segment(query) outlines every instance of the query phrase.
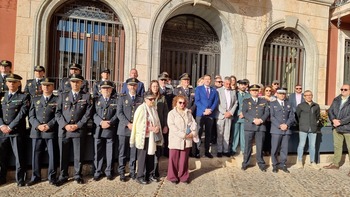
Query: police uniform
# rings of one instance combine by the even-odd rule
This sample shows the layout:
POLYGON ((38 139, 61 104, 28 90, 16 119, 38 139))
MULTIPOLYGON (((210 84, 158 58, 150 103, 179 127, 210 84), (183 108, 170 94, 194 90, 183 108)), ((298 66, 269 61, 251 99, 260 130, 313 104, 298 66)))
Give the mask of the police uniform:
MULTIPOLYGON (((22 139, 25 134, 26 128, 26 122, 25 118, 28 111, 29 105, 29 96, 20 92, 19 89, 17 91, 11 94, 8 92, 2 93, 0 97, 1 101, 0 118, 0 126, 3 127, 9 126, 7 127, 12 130, 7 135, 0 131, 0 184, 4 184, 6 181, 7 167, 9 159, 11 148, 12 145, 12 150, 16 159, 16 179, 18 186, 24 186, 24 163, 23 144, 22 139)), ((6 79, 8 81, 19 81, 22 79, 19 75, 13 74, 9 74, 6 79)))
MULTIPOLYGON (((5 74, 1 74, 0 79, 0 93, 7 91, 8 91, 8 88, 6 84, 6 78, 8 74, 3 73, 5 74)), ((0 66, 8 67, 6 66, 12 67, 12 63, 10 61, 6 60, 2 60, 0 63, 0 66)))
MULTIPOLYGON (((94 83, 93 90, 93 96, 94 98, 98 98, 101 94, 101 91, 100 93, 102 83, 106 81, 102 80, 101 81, 97 81, 94 83)), ((116 93, 116 84, 114 82, 110 81, 111 82, 113 86, 112 87, 112 94, 110 95, 115 95, 116 93)), ((104 69, 106 70, 101 71, 101 74, 105 72, 106 73, 110 74, 110 70, 108 69, 104 69)))
MULTIPOLYGON (((278 99, 277 100, 270 102, 270 109, 271 129, 270 134, 271 132, 271 157, 273 169, 273 172, 277 172, 278 168, 283 170, 284 172, 288 172, 286 165, 288 153, 288 144, 290 136, 293 132, 289 129, 294 123, 295 119, 293 110, 290 104, 287 100, 282 101, 278 99), (287 130, 281 130, 280 125, 285 123, 288 127, 287 130), (280 152, 280 160, 277 160, 278 152, 280 152)), ((277 94, 283 93, 286 94, 286 90, 282 89, 277 90, 277 94)))
MULTIPOLYGON (((251 97, 243 101, 242 112, 244 117, 245 145, 244 153, 244 157, 242 165, 242 169, 245 170, 248 166, 250 164, 250 160, 252 151, 253 142, 255 136, 256 152, 256 157, 257 163, 261 171, 266 171, 265 163, 263 159, 262 148, 264 143, 266 128, 265 123, 269 115, 269 107, 267 101, 264 99, 256 97, 256 98, 251 97), (261 119, 262 122, 259 126, 253 123, 254 119, 261 119)), ((259 90, 260 86, 256 85, 250 86, 250 90, 257 91, 259 90)))
MULTIPOLYGON (((31 101, 31 106, 29 112, 29 121, 32 127, 31 126, 30 138, 32 138, 32 174, 31 181, 27 185, 31 183, 34 184, 37 182, 41 181, 40 157, 42 152, 45 152, 45 147, 47 147, 47 151, 49 156, 48 175, 48 179, 51 184, 54 184, 56 181, 56 173, 57 175, 55 160, 55 151, 57 136, 57 126, 55 116, 58 99, 58 97, 52 94, 47 97, 43 95, 38 95, 33 97, 31 101), (44 132, 40 131, 37 126, 47 124, 50 129, 44 132)), ((52 79, 45 78, 42 82, 43 85, 54 85, 54 80, 52 79)))
MULTIPOLYGON (((57 121, 59 126, 58 130, 60 158, 60 169, 61 171, 58 183, 57 182, 58 186, 64 184, 68 179, 68 169, 70 149, 70 145, 73 144, 74 158, 74 169, 75 171, 74 176, 75 180, 79 183, 83 183, 81 172, 82 164, 81 165, 82 153, 82 147, 84 147, 82 139, 85 135, 86 129, 86 125, 87 121, 91 118, 92 103, 92 99, 89 93, 86 93, 83 91, 78 92, 75 99, 72 91, 61 93, 59 96, 56 114, 57 121), (65 126, 69 124, 76 124, 78 127, 78 129, 72 132, 66 131, 65 126)), ((79 80, 83 81, 84 79, 81 75, 77 75, 73 74, 70 80, 79 80)))
MULTIPOLYGON (((61 81, 58 90, 58 92, 63 93, 63 92, 67 92, 71 91, 70 78, 71 77, 63 77, 61 81)), ((89 85, 87 80, 83 80, 83 82, 81 86, 81 91, 88 93, 89 91, 89 85)), ((72 69, 79 69, 81 72, 81 66, 78 64, 72 63, 69 68, 72 69)))
MULTIPOLYGON (((97 180, 102 176, 102 170, 103 160, 106 159, 106 166, 105 173, 108 179, 112 179, 113 173, 113 154, 115 139, 117 131, 117 126, 119 121, 117 115, 117 97, 112 95, 108 98, 104 98, 101 94, 95 101, 95 109, 96 113, 94 114, 93 118, 96 128, 94 135, 94 141, 95 141, 94 145, 95 151, 94 164, 95 168, 94 179, 97 180), (110 127, 103 129, 100 125, 102 121, 110 121, 110 127)), ((105 87, 113 88, 113 83, 110 81, 104 81, 100 86, 105 87)))
MULTIPOLYGON (((41 83, 44 78, 39 79, 33 78, 35 79, 31 79, 27 80, 26 87, 25 85, 24 93, 30 94, 32 97, 36 95, 41 95, 42 93, 41 83)), ((45 73, 45 68, 42 66, 36 66, 34 69, 34 71, 39 71, 37 72, 44 71, 45 73)))
MULTIPOLYGON (((131 131, 127 126, 128 124, 133 122, 133 117, 137 107, 143 103, 142 97, 136 94, 133 102, 132 98, 129 93, 127 94, 123 94, 119 97, 118 102, 118 106, 117 111, 119 122, 117 134, 119 139, 119 156, 118 163, 119 161, 118 173, 119 171, 121 181, 125 181, 125 170, 126 160, 127 156, 131 159, 129 161, 130 177, 136 178, 135 169, 136 171, 136 147, 130 148, 130 142, 129 144, 130 139, 131 131)), ((127 84, 137 83, 137 79, 131 78, 126 81, 127 84)))

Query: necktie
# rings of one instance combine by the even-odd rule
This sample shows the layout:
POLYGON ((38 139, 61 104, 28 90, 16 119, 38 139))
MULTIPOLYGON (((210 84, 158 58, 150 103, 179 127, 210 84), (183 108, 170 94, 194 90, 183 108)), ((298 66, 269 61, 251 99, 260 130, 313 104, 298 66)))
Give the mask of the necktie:
POLYGON ((8 99, 9 101, 12 97, 12 94, 10 92, 8 95, 8 99))
POLYGON ((40 79, 37 79, 36 82, 36 86, 37 90, 40 90, 40 86, 41 84, 40 79))
POLYGON ((77 94, 75 92, 73 95, 73 101, 76 101, 77 97, 77 94))
POLYGON ((189 96, 189 92, 188 89, 185 89, 185 93, 188 97, 189 96))
POLYGON ((49 97, 45 97, 45 102, 48 103, 49 99, 49 97))
POLYGON ((284 107, 284 101, 282 101, 281 104, 282 107, 284 107))
POLYGON ((207 97, 209 100, 210 93, 209 92, 209 88, 207 86, 206 91, 207 97))
POLYGON ((132 96, 133 97, 131 97, 133 104, 135 100, 135 96, 132 96))
POLYGON ((107 105, 108 101, 108 98, 105 98, 105 102, 107 105))

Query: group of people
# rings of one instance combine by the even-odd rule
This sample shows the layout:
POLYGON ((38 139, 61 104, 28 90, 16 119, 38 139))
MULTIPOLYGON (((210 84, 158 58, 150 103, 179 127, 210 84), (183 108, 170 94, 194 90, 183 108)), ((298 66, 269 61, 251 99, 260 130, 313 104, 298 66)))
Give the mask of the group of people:
MULTIPOLYGON (((169 75, 165 72, 158 75, 158 79, 150 81, 147 92, 143 83, 137 79, 139 74, 136 69, 130 69, 130 77, 123 84, 121 92, 117 93, 115 83, 110 80, 110 69, 101 70, 101 81, 96 81, 90 95, 88 83, 81 74, 81 65, 73 63, 69 66, 70 76, 60 80, 58 95, 53 94, 55 81, 45 76, 45 68, 39 65, 34 68, 35 78, 28 80, 22 93, 21 83, 22 77, 11 72, 11 62, 3 59, 0 63, 0 97, 1 101, 0 118, 0 185, 5 184, 8 164, 10 154, 4 154, 12 150, 16 159, 16 180, 18 186, 31 186, 41 182, 41 154, 47 150, 49 157, 48 164, 48 180, 50 184, 60 186, 66 183, 69 177, 68 172, 70 154, 73 153, 74 163, 74 180, 79 184, 83 184, 82 171, 82 157, 84 153, 84 141, 87 130, 87 121, 92 120, 94 124, 94 181, 98 181, 105 176, 109 181, 115 178, 113 166, 114 146, 118 143, 118 172, 120 181, 124 182, 131 178, 142 184, 159 181, 159 157, 164 156, 169 158, 167 174, 167 179, 175 184, 180 182, 189 183, 188 158, 193 157, 200 158, 202 154, 212 159, 211 146, 217 144, 217 157, 237 155, 239 147, 244 156, 241 170, 246 170, 250 164, 253 142, 255 138, 257 164, 262 172, 267 170, 262 155, 271 153, 273 172, 283 171, 289 172, 286 166, 288 151, 288 143, 293 125, 298 127, 300 139, 298 150, 298 166, 303 167, 302 157, 307 136, 309 140, 309 146, 311 166, 318 168, 314 158, 316 133, 319 127, 320 106, 312 100, 312 93, 309 89, 303 93, 300 85, 295 85, 295 92, 287 98, 286 89, 280 88, 277 80, 273 81, 272 86, 250 85, 247 79, 238 80, 233 76, 224 77, 216 76, 214 82, 215 86, 211 86, 212 79, 210 75, 205 75, 199 79, 196 89, 190 85, 190 75, 184 72, 179 78, 180 84, 174 87, 168 83, 169 75), (26 129, 26 119, 28 115, 32 145, 32 173, 31 180, 25 184, 25 174, 23 137, 27 136, 26 129), (58 156, 60 173, 58 177, 56 162, 58 156), (204 140, 204 154, 199 151, 204 140), (129 173, 126 177, 126 165, 128 161, 129 173), (59 155, 55 155, 57 142, 59 155), (205 138, 201 139, 204 132, 205 138)), ((329 116, 334 128, 335 144, 335 157, 333 163, 324 168, 339 169, 342 139, 348 140, 350 107, 348 98, 349 94, 349 85, 344 85, 341 90, 341 95, 335 99, 329 111, 329 116)))

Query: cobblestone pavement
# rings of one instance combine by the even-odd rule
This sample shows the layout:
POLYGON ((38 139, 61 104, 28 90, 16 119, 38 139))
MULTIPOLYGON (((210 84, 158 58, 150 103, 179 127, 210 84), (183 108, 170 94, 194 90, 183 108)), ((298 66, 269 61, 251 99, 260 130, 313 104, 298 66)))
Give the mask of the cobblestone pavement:
MULTIPOLYGON (((350 179, 347 175, 350 169, 346 163, 338 170, 316 170, 306 167, 303 169, 297 169, 292 166, 289 168, 291 173, 289 174, 279 171, 277 174, 273 173, 271 167, 265 172, 261 172, 257 166, 253 166, 245 171, 240 170, 238 158, 232 160, 213 158, 215 159, 202 158, 199 160, 190 159, 190 165, 191 171, 190 175, 191 179, 191 184, 180 183, 176 185, 166 180, 164 170, 160 172, 163 176, 161 182, 157 183, 151 183, 147 185, 141 185, 132 180, 125 183, 120 182, 117 176, 113 181, 109 181, 105 178, 97 182, 93 181, 91 176, 84 176, 86 184, 79 185, 72 181, 60 187, 51 186, 46 181, 31 187, 24 187, 20 188, 13 182, 0 187, 0 196, 23 196, 27 197, 32 196, 101 196, 105 197, 112 196, 158 196, 162 197, 179 196, 226 196, 230 197, 235 196, 267 196, 300 197, 315 196, 319 197, 340 196, 350 196, 350 179)), ((161 169, 166 169, 167 162, 164 159, 161 163, 161 169)), ((321 166, 327 164, 323 163, 321 166)))

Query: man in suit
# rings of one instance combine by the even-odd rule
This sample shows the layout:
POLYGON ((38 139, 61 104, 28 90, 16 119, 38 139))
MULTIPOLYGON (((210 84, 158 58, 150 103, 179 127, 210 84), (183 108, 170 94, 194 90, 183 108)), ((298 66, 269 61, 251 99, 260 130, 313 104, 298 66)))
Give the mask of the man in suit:
MULTIPOLYGON (((2 60, 0 63, 0 74, 1 72, 0 81, 0 93, 7 91, 8 91, 8 88, 6 84, 6 80, 7 74, 8 76, 11 72, 12 64, 10 61, 6 60, 2 60)), ((20 87, 19 89, 21 89, 20 87)))
POLYGON ((236 109, 233 120, 233 125, 231 129, 232 147, 232 155, 236 155, 238 145, 240 145, 240 149, 242 153, 244 153, 245 147, 245 142, 244 133, 245 135, 244 128, 244 116, 242 112, 243 102, 244 99, 250 98, 250 94, 246 91, 248 87, 249 81, 245 79, 243 79, 237 81, 238 85, 238 90, 236 94, 237 99, 238 103, 238 107, 236 109))
POLYGON ((125 167, 128 156, 129 158, 129 166, 130 172, 129 174, 130 178, 135 179, 136 177, 135 171, 136 169, 136 151, 137 151, 136 147, 130 148, 130 138, 133 121, 134 114, 138 106, 142 104, 143 100, 141 96, 137 94, 136 90, 138 89, 138 85, 139 81, 135 78, 128 78, 125 83, 127 84, 128 92, 127 94, 123 94, 119 97, 118 101, 117 114, 119 120, 118 131, 117 131, 119 142, 119 156, 118 161, 119 165, 118 167, 118 171, 120 175, 120 181, 124 182, 126 181, 125 172, 125 167))
POLYGON ((250 164, 250 160, 252 152, 252 148, 254 139, 255 137, 256 151, 256 158, 258 166, 261 171, 266 172, 265 162, 263 158, 262 150, 264 142, 266 129, 265 124, 266 121, 269 116, 269 108, 268 104, 266 100, 258 97, 260 86, 255 84, 249 87, 251 98, 245 99, 243 102, 242 112, 244 117, 245 122, 244 126, 245 134, 245 145, 244 158, 242 164, 242 170, 246 170, 250 164))
POLYGON ((34 70, 35 77, 36 78, 27 80, 26 87, 25 85, 24 93, 29 94, 30 94, 31 97, 33 97, 36 95, 40 95, 43 93, 42 89, 41 82, 44 78, 45 72, 45 68, 42 66, 36 66, 35 65, 34 70))
POLYGON ((217 89, 219 99, 219 103, 217 108, 216 109, 215 117, 217 121, 216 123, 217 127, 217 157, 222 157, 222 155, 229 157, 230 157, 230 151, 229 144, 231 127, 233 115, 234 114, 238 104, 237 101, 236 95, 236 91, 231 89, 231 78, 229 77, 225 77, 223 87, 217 89))
MULTIPOLYGON (((136 94, 142 97, 143 97, 144 91, 145 93, 144 83, 138 80, 137 80, 138 82, 137 83, 137 87, 136 94)), ((129 77, 131 78, 135 78, 136 80, 138 77, 138 71, 134 68, 130 70, 130 71, 129 77)), ((127 85, 128 85, 127 83, 123 83, 122 87, 121 94, 127 94, 129 90, 127 85)))
MULTIPOLYGON (((70 80, 70 76, 68 77, 63 77, 61 81, 58 90, 59 93, 67 92, 71 91, 72 87, 71 86, 70 80)), ((81 71, 82 69, 81 65, 80 65, 76 63, 72 63, 71 65, 70 63, 69 69, 70 75, 81 75, 81 71)), ((80 87, 83 92, 88 93, 89 93, 89 86, 88 81, 84 79, 82 82, 82 83, 81 87, 80 87)))
POLYGON ((94 98, 98 98, 101 94, 101 84, 105 81, 109 81, 113 83, 112 92, 111 94, 112 96, 116 94, 116 86, 114 82, 110 81, 110 71, 107 67, 107 69, 103 69, 101 72, 101 79, 100 81, 96 81, 93 87, 93 96, 94 98))
MULTIPOLYGON (((209 152, 211 139, 212 126, 214 122, 214 111, 216 108, 218 104, 218 95, 216 89, 210 86, 211 80, 211 76, 207 74, 203 77, 204 82, 203 86, 198 86, 195 91, 195 103, 197 107, 196 112, 196 122, 198 127, 199 133, 199 138, 201 138, 204 128, 205 130, 205 156, 209 158, 213 158, 212 154, 209 152)), ((199 154, 199 150, 197 150, 198 152, 199 154)))
POLYGON ((289 103, 290 103, 294 113, 295 111, 296 113, 296 109, 297 107, 300 103, 305 102, 304 95, 302 92, 302 86, 300 85, 296 85, 295 88, 295 92, 291 94, 290 95, 288 99, 289 103))
POLYGON ((55 151, 57 136, 57 126, 56 122, 55 115, 58 99, 58 96, 53 95, 54 85, 54 80, 46 78, 41 81, 42 93, 44 94, 40 95, 34 96, 31 101, 31 106, 29 112, 29 121, 32 127, 31 126, 30 138, 32 138, 32 176, 30 182, 27 183, 27 186, 31 186, 40 182, 41 182, 41 164, 40 160, 42 152, 45 152, 46 147, 49 156, 48 175, 49 183, 53 185, 56 184, 56 173, 57 175, 55 160, 56 162, 55 151))
POLYGON ((98 181, 102 178, 102 168, 104 159, 106 160, 106 164, 105 173, 107 177, 107 180, 113 180, 113 154, 115 139, 117 131, 118 120, 117 113, 117 97, 112 94, 114 87, 114 83, 110 81, 104 81, 99 84, 101 89, 101 95, 96 99, 95 104, 95 110, 96 112, 93 117, 96 128, 94 135, 94 142, 95 154, 94 161, 95 171, 93 180, 98 181))
POLYGON ((292 107, 289 102, 285 100, 286 96, 286 89, 277 89, 277 100, 270 102, 270 109, 271 129, 270 134, 271 132, 271 157, 273 168, 272 172, 277 173, 279 168, 288 174, 289 172, 286 165, 288 153, 288 147, 289 139, 292 133, 290 127, 294 124, 295 120, 294 113, 292 107), (280 158, 278 161, 278 152, 280 152, 280 158))
POLYGON ((23 145, 22 138, 24 137, 26 129, 26 122, 25 118, 28 111, 29 105, 29 96, 25 94, 21 93, 19 87, 21 83, 22 78, 18 75, 14 74, 9 74, 6 78, 6 84, 8 88, 8 92, 2 92, 0 95, 1 102, 0 109, 0 186, 6 183, 7 166, 8 164, 11 148, 12 146, 12 151, 16 159, 16 178, 17 184, 20 188, 25 185, 24 178, 25 172, 24 167, 25 167, 24 163, 23 145))
POLYGON ((83 143, 83 139, 86 133, 86 125, 87 121, 91 118, 91 113, 93 104, 92 102, 92 98, 89 93, 80 90, 84 80, 83 76, 75 74, 70 75, 70 81, 71 91, 62 93, 59 96, 56 113, 56 119, 58 123, 59 150, 60 154, 60 169, 61 171, 59 179, 55 185, 60 186, 68 181, 68 173, 69 157, 71 150, 71 145, 73 145, 74 163, 74 178, 79 185, 84 183, 81 172, 82 168, 82 156, 84 144, 83 143))

